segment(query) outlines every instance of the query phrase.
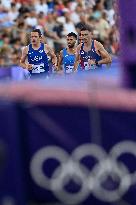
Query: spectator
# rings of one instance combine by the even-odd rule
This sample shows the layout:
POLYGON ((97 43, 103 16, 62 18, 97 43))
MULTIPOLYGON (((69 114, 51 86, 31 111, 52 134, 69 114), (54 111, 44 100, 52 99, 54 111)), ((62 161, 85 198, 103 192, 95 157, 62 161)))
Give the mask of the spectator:
POLYGON ((48 6, 46 0, 39 0, 35 3, 34 7, 37 14, 41 13, 41 12, 45 15, 47 15, 48 11, 48 6))
POLYGON ((74 23, 72 22, 70 14, 68 10, 65 10, 64 17, 65 15, 65 19, 66 21, 64 25, 64 29, 63 33, 65 36, 69 33, 72 32, 76 33, 76 31, 74 23))
MULTIPOLYGON (((26 33, 30 33, 33 29, 33 27, 39 28, 47 38, 42 40, 48 42, 53 49, 57 52, 63 49, 66 45, 66 35, 71 32, 79 33, 83 25, 87 23, 93 28, 93 32, 94 38, 103 43, 106 49, 110 50, 114 55, 118 55, 120 50, 119 42, 120 40, 118 25, 118 21, 119 17, 118 8, 116 0, 56 0, 0 0, 0 26, 1 32, 0 47, 2 50, 2 56, 0 61, 5 64, 10 62, 11 55, 9 54, 11 49, 11 54, 17 51, 22 45, 26 45, 26 33), (5 45, 8 38, 8 45, 10 48, 7 52, 8 52, 9 56, 6 56, 10 60, 5 61, 5 49, 5 45), (1 59, 4 58, 4 61, 1 59)), ((29 41, 29 37, 27 43, 27 45, 29 41)))

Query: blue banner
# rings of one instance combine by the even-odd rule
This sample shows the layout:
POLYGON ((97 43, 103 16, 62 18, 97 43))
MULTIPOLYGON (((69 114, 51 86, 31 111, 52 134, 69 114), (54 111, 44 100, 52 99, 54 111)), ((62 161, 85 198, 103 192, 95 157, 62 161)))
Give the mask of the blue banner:
POLYGON ((123 112, 118 109, 113 111, 106 109, 99 110, 94 107, 90 108, 83 106, 54 106, 48 105, 40 106, 22 105, 20 112, 22 130, 25 130, 25 134, 22 138, 26 139, 24 146, 24 150, 26 150, 25 161, 28 172, 26 174, 28 181, 27 193, 28 201, 32 201, 38 204, 46 203, 79 204, 89 204, 102 205, 127 203, 133 205, 135 205, 136 180, 135 176, 136 165, 135 161, 136 153, 136 145, 135 138, 136 128, 135 124, 136 118, 136 114, 129 112, 123 112))
POLYGON ((25 200, 24 181, 23 175, 24 175, 23 171, 23 167, 21 149, 19 128, 19 124, 17 112, 17 108, 15 104, 15 103, 10 102, 6 101, 0 101, 0 204, 3 205, 24 205, 25 200))

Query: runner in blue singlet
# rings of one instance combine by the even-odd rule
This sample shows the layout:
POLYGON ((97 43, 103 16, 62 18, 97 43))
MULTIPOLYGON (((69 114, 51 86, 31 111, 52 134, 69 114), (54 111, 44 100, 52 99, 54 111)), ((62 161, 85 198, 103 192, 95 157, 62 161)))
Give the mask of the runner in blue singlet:
POLYGON ((77 69, 77 62, 80 62, 78 68, 79 66, 80 70, 88 70, 97 68, 102 66, 102 64, 110 64, 112 60, 111 61, 111 57, 107 51, 106 51, 101 43, 93 39, 92 38, 92 29, 87 25, 83 27, 80 32, 80 36, 82 40, 82 43, 77 46, 76 58, 75 65, 75 69, 77 69))
POLYGON ((45 77, 48 75, 49 71, 49 66, 48 59, 47 55, 51 56, 52 62, 56 67, 57 63, 57 58, 53 51, 48 45, 41 42, 41 39, 42 35, 40 30, 38 29, 34 29, 31 33, 31 43, 22 50, 22 54, 20 62, 20 66, 30 71, 31 77, 45 77))
POLYGON ((64 48, 62 51, 61 49, 58 62, 58 67, 60 71, 62 69, 64 74, 69 74, 73 72, 74 71, 75 55, 76 51, 76 47, 77 35, 74 33, 72 32, 68 34, 67 37, 67 48, 64 48))

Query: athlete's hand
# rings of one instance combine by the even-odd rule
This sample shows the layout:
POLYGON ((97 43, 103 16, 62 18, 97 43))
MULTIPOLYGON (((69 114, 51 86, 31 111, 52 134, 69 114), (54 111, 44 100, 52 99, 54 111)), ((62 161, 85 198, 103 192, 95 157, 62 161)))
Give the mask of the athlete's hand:
POLYGON ((96 62, 94 60, 90 59, 89 58, 88 62, 90 66, 92 65, 96 65, 96 62))
POLYGON ((28 70, 32 70, 32 66, 34 65, 31 64, 26 64, 26 69, 28 70))

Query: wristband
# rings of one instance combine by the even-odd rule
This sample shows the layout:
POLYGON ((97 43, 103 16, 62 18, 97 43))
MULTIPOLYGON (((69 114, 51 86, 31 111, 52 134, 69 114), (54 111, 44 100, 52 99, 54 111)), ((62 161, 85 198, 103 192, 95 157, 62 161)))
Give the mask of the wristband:
POLYGON ((95 61, 96 66, 99 66, 98 61, 95 61))

